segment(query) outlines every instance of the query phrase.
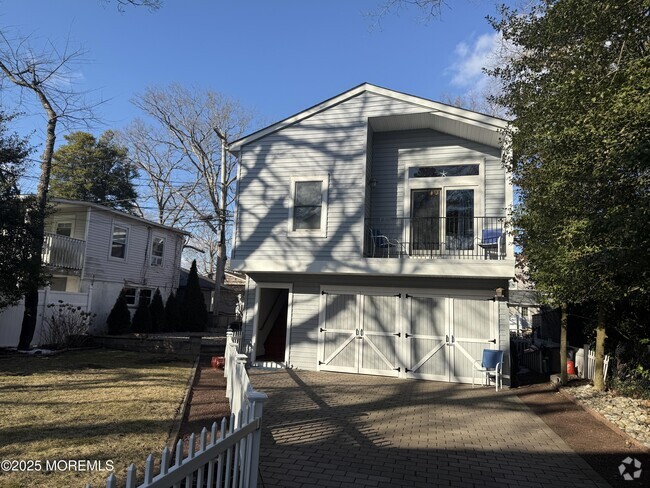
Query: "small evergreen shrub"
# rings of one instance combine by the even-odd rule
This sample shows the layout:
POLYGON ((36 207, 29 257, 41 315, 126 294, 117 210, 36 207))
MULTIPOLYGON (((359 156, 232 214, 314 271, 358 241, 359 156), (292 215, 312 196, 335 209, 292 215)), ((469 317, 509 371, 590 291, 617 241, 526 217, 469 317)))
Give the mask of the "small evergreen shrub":
POLYGON ((176 296, 172 290, 169 296, 165 305, 165 324, 164 322, 165 329, 162 331, 168 331, 168 332, 180 330, 181 320, 179 308, 178 300, 176 296))
POLYGON ((132 325, 133 332, 144 333, 148 333, 152 331, 152 320, 150 311, 149 306, 144 299, 140 299, 138 306, 134 314, 132 325))
POLYGON ((106 321, 108 330, 108 334, 114 335, 123 334, 130 332, 131 326, 131 317, 124 291, 122 291, 119 295, 106 321))
POLYGON ((204 331, 207 325, 208 312, 204 300, 203 294, 200 287, 196 262, 194 259, 190 270, 186 287, 182 302, 180 308, 182 328, 186 331, 193 332, 200 332, 204 331))
POLYGON ((159 289, 156 289, 149 307, 150 314, 152 327, 151 328, 152 332, 162 332, 166 331, 166 324, 165 309, 160 291, 159 289))

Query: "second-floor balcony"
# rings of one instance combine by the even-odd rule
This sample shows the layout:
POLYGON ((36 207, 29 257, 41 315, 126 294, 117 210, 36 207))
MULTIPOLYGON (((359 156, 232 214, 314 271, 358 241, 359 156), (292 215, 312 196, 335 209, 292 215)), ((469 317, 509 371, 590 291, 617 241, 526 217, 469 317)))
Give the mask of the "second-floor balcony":
POLYGON ((506 255, 506 246, 504 218, 498 217, 462 217, 381 218, 365 220, 365 233, 364 256, 374 258, 470 259, 477 260, 497 260, 504 259, 506 255))
POLYGON ((65 272, 76 274, 82 270, 84 259, 85 241, 61 235, 45 232, 42 254, 43 265, 65 272))

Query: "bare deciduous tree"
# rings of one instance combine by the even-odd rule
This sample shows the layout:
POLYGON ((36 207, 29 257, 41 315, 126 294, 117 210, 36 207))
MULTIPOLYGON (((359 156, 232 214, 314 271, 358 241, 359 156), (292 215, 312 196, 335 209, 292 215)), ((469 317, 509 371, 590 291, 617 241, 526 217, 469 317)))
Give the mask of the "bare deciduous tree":
MULTIPOLYGON (((120 134, 121 141, 129 150, 130 159, 147 177, 147 192, 140 192, 140 200, 146 204, 153 203, 156 215, 152 217, 161 224, 175 227, 184 228, 188 220, 185 216, 187 195, 192 195, 196 185, 179 181, 185 177, 183 169, 183 154, 167 143, 165 138, 166 134, 158 128, 150 126, 138 119, 133 122, 127 129, 120 134)), ((145 215, 150 212, 142 211, 145 215)))
POLYGON ((45 145, 41 160, 41 171, 37 193, 37 209, 29 217, 33 224, 34 236, 31 252, 31 266, 34 275, 26 288, 25 301, 25 308, 18 349, 29 349, 35 328, 38 303, 38 277, 42 262, 41 253, 44 237, 44 224, 57 126, 59 122, 72 126, 80 122, 87 123, 93 119, 92 108, 84 102, 84 94, 74 87, 75 74, 73 69, 82 59, 83 52, 77 50, 71 51, 67 43, 61 50, 49 41, 43 49, 33 49, 30 36, 12 35, 0 30, 0 85, 4 91, 5 86, 19 91, 19 101, 27 105, 35 100, 44 113, 46 120, 45 145))
POLYGON ((234 199, 234 184, 236 177, 236 159, 223 150, 224 144, 241 136, 250 123, 252 115, 237 102, 210 90, 189 89, 177 84, 164 88, 148 88, 145 93, 135 98, 133 102, 163 128, 166 134, 159 142, 164 151, 169 151, 178 157, 180 170, 186 174, 180 181, 167 181, 168 188, 172 189, 180 204, 191 210, 194 222, 202 222, 218 238, 217 269, 213 270, 215 277, 215 312, 220 299, 220 289, 226 258, 225 238, 229 211, 234 199), (222 172, 222 160, 225 155, 224 168, 222 172))

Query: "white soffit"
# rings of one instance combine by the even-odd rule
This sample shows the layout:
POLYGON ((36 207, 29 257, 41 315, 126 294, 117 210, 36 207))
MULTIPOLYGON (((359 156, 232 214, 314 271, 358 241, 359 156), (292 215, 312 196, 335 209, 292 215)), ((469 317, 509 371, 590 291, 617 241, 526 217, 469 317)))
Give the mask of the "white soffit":
POLYGON ((492 127, 479 123, 469 123, 456 116, 439 112, 423 112, 421 113, 375 117, 369 118, 369 124, 374 132, 404 131, 422 129, 429 129, 451 135, 497 148, 501 148, 501 135, 497 127, 492 127))

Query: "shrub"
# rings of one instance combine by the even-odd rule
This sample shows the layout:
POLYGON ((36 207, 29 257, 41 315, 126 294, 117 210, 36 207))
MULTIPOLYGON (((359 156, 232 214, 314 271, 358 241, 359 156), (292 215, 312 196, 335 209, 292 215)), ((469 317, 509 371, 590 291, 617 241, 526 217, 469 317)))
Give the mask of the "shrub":
POLYGON ((124 291, 122 291, 119 295, 107 319, 108 334, 114 335, 128 333, 131 328, 131 317, 124 291))
POLYGON ((151 328, 152 332, 161 332, 167 330, 166 324, 165 309, 160 291, 159 289, 156 289, 149 307, 150 314, 152 327, 151 328))
POLYGON ((207 323, 208 314, 204 300, 203 294, 200 288, 196 263, 194 259, 190 270, 184 295, 180 306, 181 318, 181 325, 186 331, 195 332, 201 332, 205 330, 207 323))
POLYGON ((141 298, 139 302, 138 306, 134 314, 132 325, 133 332, 144 333, 148 333, 152 331, 152 320, 151 315, 148 304, 145 300, 141 298))
POLYGON ((82 309, 82 307, 69 304, 59 300, 57 304, 52 303, 47 305, 47 309, 53 309, 50 315, 46 314, 44 321, 44 326, 42 334, 42 343, 62 347, 69 346, 77 344, 81 336, 87 334, 89 328, 95 315, 82 309))
POLYGON ((164 331, 176 331, 180 330, 180 326, 181 320, 179 308, 178 301, 173 291, 172 291, 169 296, 166 303, 164 313, 165 311, 165 327, 164 331))

